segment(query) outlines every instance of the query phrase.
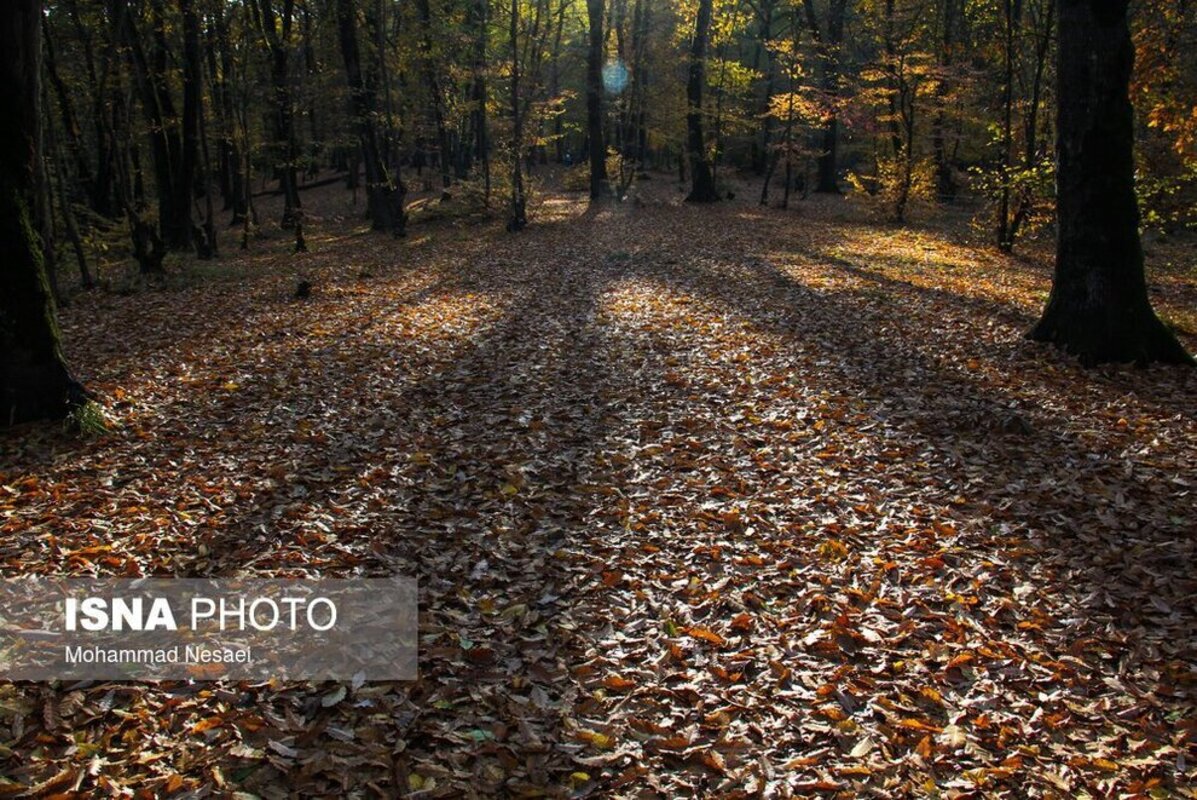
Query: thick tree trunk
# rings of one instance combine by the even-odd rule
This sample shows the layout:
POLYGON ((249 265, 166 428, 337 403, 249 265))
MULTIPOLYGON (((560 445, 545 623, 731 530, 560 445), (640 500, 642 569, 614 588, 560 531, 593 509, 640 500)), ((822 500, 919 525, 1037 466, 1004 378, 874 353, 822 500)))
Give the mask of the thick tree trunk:
POLYGON ((356 13, 352 0, 338 0, 336 10, 341 49, 346 68, 354 126, 360 144, 366 175, 367 207, 374 229, 389 231, 400 237, 405 233, 404 191, 401 182, 393 182, 386 169, 374 121, 376 110, 375 92, 363 80, 356 30, 356 13))
POLYGON ((0 115, 0 322, 0 426, 42 418, 60 418, 86 398, 82 388, 71 377, 60 349, 54 309, 32 213, 40 190, 41 170, 40 113, 41 109, 40 60, 42 9, 40 0, 6 0, 0 4, 0 105, 6 112, 0 115))
POLYGON ((609 193, 606 166, 606 147, 604 137, 602 103, 603 86, 602 81, 603 35, 602 23, 604 0, 587 0, 589 31, 586 76, 587 106, 587 132, 589 143, 590 182, 589 183, 590 199, 594 201, 604 199, 609 193))
POLYGON ((700 0, 696 19, 695 32, 691 47, 687 86, 688 111, 687 116, 687 147, 691 170, 692 186, 689 194, 686 198, 686 202, 713 202, 718 200, 713 171, 707 154, 702 122, 706 51, 709 39, 712 13, 712 0, 700 0))
POLYGON ((1134 188, 1133 137, 1135 121, 1127 92, 1134 54, 1127 21, 1128 0, 1059 0, 1059 25, 1057 179, 1059 231, 1053 289, 1042 319, 1029 335, 1036 340, 1052 342, 1089 364, 1104 362, 1192 362, 1171 331, 1156 317, 1147 295, 1142 248, 1138 232, 1139 214, 1134 188))

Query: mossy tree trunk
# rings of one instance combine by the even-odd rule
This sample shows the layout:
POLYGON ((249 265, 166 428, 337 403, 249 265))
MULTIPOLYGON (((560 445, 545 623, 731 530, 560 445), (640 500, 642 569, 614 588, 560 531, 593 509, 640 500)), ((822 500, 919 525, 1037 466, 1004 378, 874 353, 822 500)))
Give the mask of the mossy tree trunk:
POLYGON ((32 217, 42 178, 40 116, 40 59, 42 11, 41 0, 6 0, 0 4, 0 106, 6 110, 0 117, 0 426, 37 419, 62 417, 85 397, 82 388, 71 378, 60 348, 53 301, 47 279, 36 222, 32 217))
POLYGON ((1192 362, 1171 331, 1156 317, 1148 298, 1139 228, 1139 213, 1134 187, 1133 137, 1134 121, 1128 90, 1134 55, 1127 19, 1128 0, 1059 0, 1057 187, 1058 232, 1056 265, 1052 291, 1041 320, 1029 335, 1034 339, 1054 343, 1088 364, 1104 362, 1192 362))

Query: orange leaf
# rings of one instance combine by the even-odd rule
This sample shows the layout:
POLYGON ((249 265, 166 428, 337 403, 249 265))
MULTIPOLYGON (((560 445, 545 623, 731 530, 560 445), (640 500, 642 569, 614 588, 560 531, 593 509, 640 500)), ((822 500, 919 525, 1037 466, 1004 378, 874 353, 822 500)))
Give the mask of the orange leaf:
POLYGON ((721 647, 726 645, 726 640, 718 634, 708 629, 699 627, 691 627, 686 629, 686 633, 693 638, 701 640, 721 647))
POLYGON ((200 733, 221 726, 224 722, 224 718, 220 716, 211 716, 194 724, 191 729, 191 733, 200 733))
POLYGON ((898 723, 901 727, 913 730, 926 732, 937 733, 941 732, 941 728, 926 722, 912 718, 905 718, 898 723))
POLYGON ((616 674, 612 674, 605 677, 602 681, 602 685, 606 688, 615 691, 626 691, 636 687, 636 681, 616 674))

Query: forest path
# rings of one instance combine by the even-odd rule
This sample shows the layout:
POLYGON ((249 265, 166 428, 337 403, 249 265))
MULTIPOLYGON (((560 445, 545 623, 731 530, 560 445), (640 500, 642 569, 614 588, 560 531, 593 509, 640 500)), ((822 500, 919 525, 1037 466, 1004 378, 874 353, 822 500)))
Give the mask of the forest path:
POLYGON ((1021 338, 1047 289, 1043 269, 971 249, 940 230, 879 227, 836 200, 785 213, 740 202, 689 208, 661 186, 644 202, 588 211, 576 197, 550 196, 523 234, 440 225, 401 243, 328 225, 300 258, 268 246, 242 258, 238 280, 79 302, 64 318, 71 354, 123 423, 109 438, 81 444, 39 429, 3 439, 2 558, 9 571, 131 574, 417 575, 421 584, 421 678, 413 684, 368 684, 326 709, 327 685, 243 686, 240 699, 185 687, 121 686, 105 708, 106 685, 68 702, 64 688, 0 686, 14 734, 4 774, 30 784, 87 764, 60 734, 31 745, 61 707, 84 737, 110 732, 102 777, 157 790, 221 780, 259 796, 394 795, 398 784, 433 796, 602 794, 678 796, 703 790, 786 795, 838 790, 904 797, 928 786, 1018 796, 1192 785, 1194 767, 1177 756, 1193 743, 1194 621, 1192 457, 1197 450, 1193 375, 1165 369, 1084 371, 1021 338), (290 300, 296 274, 316 285, 311 301, 290 300))

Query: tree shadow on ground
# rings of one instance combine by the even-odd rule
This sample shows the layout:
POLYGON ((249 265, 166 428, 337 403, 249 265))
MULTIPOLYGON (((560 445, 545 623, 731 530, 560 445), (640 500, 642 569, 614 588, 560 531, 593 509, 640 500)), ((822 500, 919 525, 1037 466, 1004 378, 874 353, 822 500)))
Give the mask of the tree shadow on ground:
MULTIPOLYGON (((754 602, 740 589, 719 594, 707 585, 746 579, 756 567, 713 555, 741 544, 784 552, 793 565, 784 582, 753 585, 791 625, 830 625, 842 610, 824 596, 891 577, 882 565, 836 575, 816 554, 831 536, 866 550, 876 538, 896 549, 916 527, 946 540, 899 570, 915 577, 939 553, 981 582, 938 587, 933 576, 895 584, 920 604, 904 609, 912 627, 891 649, 918 662, 928 641, 948 641, 970 624, 1009 630, 1015 645, 999 681, 1022 702, 1056 711, 1106 691, 1091 681, 1111 673, 1163 700, 1136 716, 1142 730, 1158 731, 1177 707, 1174 666, 1191 655, 1192 641, 1159 641, 1158 618, 1185 619, 1196 588, 1186 568, 1193 547, 1170 517, 1192 514, 1186 495, 1168 486, 1150 451, 1110 452, 1108 438, 1092 437, 1070 409, 1037 402, 1066 383, 1047 379, 1025 392, 942 356, 969 349, 915 300, 957 305, 958 297, 876 277, 864 266, 793 248, 818 268, 884 284, 902 303, 873 292, 817 289, 771 254, 792 242, 776 230, 767 248, 705 209, 675 208, 639 213, 620 207, 533 226, 516 238, 490 231, 449 263, 361 286, 342 277, 319 302, 287 312, 279 341, 258 351, 209 327, 213 346, 244 347, 245 375, 213 375, 190 397, 173 398, 176 424, 111 455, 125 473, 182 463, 175 500, 202 517, 198 526, 180 526, 161 546, 165 572, 223 575, 239 569, 288 574, 414 574, 421 579, 421 678, 354 697, 366 706, 323 707, 321 688, 294 686, 238 686, 241 715, 259 720, 230 739, 219 731, 185 734, 165 758, 182 772, 198 749, 243 789, 329 795, 360 777, 394 796, 422 780, 486 795, 542 787, 565 791, 592 733, 635 740, 629 720, 677 716, 677 729, 703 726, 711 710, 690 686, 716 678, 678 678, 667 636, 635 629, 647 624, 721 625, 754 602), (605 670, 616 669, 639 636, 648 636, 649 651, 634 650, 647 687, 619 700, 596 697, 605 670), (1053 587, 1051 620, 1005 606, 1013 586, 1053 587), (230 755, 241 739, 265 752, 272 740, 290 742, 299 759, 230 755), (1052 701, 1039 700, 1038 658, 1053 662, 1064 686, 1052 701), (363 714, 375 716, 373 739, 346 739, 363 714), (980 598, 976 607, 945 599, 946 590, 980 598), (625 584, 619 570, 643 567, 640 584, 625 584), (1123 524, 1126 537, 1097 534, 1123 524)), ((807 713, 809 701, 764 665, 712 660, 710 668, 740 665, 763 713, 807 713)), ((778 663, 818 656, 827 672, 865 663, 874 651, 817 653, 801 629, 778 663)), ((743 733, 762 752, 782 740, 791 757, 823 744, 784 728, 743 733)), ((100 519, 154 487, 133 482, 87 513, 100 519)), ((195 693, 193 686, 121 690, 150 704, 195 693)), ((671 754, 646 750, 636 756, 655 769, 681 766, 671 754)), ((94 722, 124 731, 145 723, 106 715, 94 722)), ((980 302, 976 327, 1009 312, 980 302)), ((1149 372, 1136 375, 1147 392, 1171 379, 1149 372)), ((1193 413, 1191 401, 1171 390, 1172 413, 1193 413)), ((196 721, 180 715, 168 723, 177 730, 196 721)))

